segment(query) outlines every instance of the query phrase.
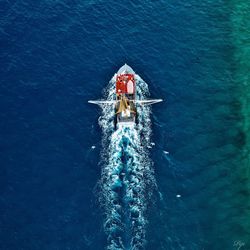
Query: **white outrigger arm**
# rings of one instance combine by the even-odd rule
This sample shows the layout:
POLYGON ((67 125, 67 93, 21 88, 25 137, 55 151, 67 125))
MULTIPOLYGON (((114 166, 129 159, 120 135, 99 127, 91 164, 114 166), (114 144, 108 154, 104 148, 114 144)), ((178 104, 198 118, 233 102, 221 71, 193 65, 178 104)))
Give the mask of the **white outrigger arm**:
POLYGON ((133 102, 143 105, 150 105, 164 101, 161 99, 150 99, 148 100, 136 100, 133 102))
MULTIPOLYGON (((150 105, 164 101, 161 99, 150 99, 148 100, 130 100, 128 101, 133 101, 134 103, 146 106, 146 105, 150 105)), ((112 101, 106 100, 89 100, 88 103, 99 105, 103 105, 107 104, 109 105, 113 105, 121 100, 110 100, 112 101)))
POLYGON ((110 105, 115 104, 116 101, 114 100, 115 101, 111 100, 113 101, 101 100, 89 100, 88 103, 99 105, 108 104, 112 104, 110 105))

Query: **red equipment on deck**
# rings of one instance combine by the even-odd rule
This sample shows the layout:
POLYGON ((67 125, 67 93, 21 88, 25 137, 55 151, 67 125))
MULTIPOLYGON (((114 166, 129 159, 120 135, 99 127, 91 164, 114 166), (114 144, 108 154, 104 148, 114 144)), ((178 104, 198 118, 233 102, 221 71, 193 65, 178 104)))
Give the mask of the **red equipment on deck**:
POLYGON ((116 94, 134 94, 135 92, 135 82, 134 75, 132 74, 120 74, 122 75, 117 75, 116 82, 116 94))

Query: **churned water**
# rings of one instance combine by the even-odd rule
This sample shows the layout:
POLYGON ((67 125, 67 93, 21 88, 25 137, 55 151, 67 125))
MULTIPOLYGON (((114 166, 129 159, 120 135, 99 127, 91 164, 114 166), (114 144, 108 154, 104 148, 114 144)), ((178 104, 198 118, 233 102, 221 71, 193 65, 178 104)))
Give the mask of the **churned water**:
POLYGON ((109 249, 134 247, 134 249, 164 249, 211 250, 250 249, 249 174, 249 35, 249 1, 185 1, 181 0, 157 1, 84 1, 80 0, 36 1, 27 0, 13 1, 2 0, 0 4, 0 61, 1 65, 0 106, 0 141, 1 145, 0 172, 0 249, 109 249), (111 98, 113 85, 113 75, 125 63, 129 64, 138 76, 143 97, 164 99, 164 102, 139 112, 144 115, 139 122, 138 127, 114 131, 110 107, 100 108, 87 103, 88 99, 111 98))

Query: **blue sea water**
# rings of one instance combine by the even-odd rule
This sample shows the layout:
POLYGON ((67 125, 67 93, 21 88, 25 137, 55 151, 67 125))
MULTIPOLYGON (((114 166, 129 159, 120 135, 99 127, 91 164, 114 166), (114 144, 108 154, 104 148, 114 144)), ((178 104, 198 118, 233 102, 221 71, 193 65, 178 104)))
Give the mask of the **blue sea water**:
POLYGON ((152 97, 163 98, 164 102, 152 108, 152 140, 155 144, 150 153, 158 189, 148 202, 152 204, 147 211, 146 249, 237 249, 237 242, 243 244, 240 249, 247 249, 249 242, 249 227, 242 226, 247 218, 242 211, 248 208, 245 201, 248 195, 243 186, 244 180, 236 170, 239 165, 244 136, 238 123, 240 119, 237 86, 232 80, 235 68, 231 62, 233 51, 230 17, 232 11, 226 1, 185 1, 181 0, 157 1, 104 1, 100 0, 84 1, 73 0, 41 1, 22 0, 18 1, 2 0, 0 4, 0 61, 1 65, 0 106, 1 169, 0 186, 0 249, 53 249, 104 249, 108 242, 103 226, 103 211, 98 201, 101 190, 98 185, 102 170, 101 158, 103 133, 97 122, 102 110, 87 103, 89 99, 103 98, 103 91, 116 71, 125 63, 129 64, 148 85, 152 97))

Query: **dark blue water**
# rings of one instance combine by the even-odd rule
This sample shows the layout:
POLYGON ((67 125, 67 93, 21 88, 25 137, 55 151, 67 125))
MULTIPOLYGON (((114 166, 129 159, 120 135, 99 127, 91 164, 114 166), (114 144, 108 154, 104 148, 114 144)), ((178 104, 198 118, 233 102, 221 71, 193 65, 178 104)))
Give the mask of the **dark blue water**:
POLYGON ((237 186, 237 178, 232 169, 236 169, 244 135, 236 124, 240 118, 235 85, 232 81, 233 65, 229 62, 233 52, 231 41, 230 10, 225 1, 148 1, 92 1, 33 1, 29 0, 15 1, 2 0, 0 4, 1 17, 0 22, 0 62, 1 66, 0 105, 1 172, 0 183, 0 249, 104 249, 106 242, 103 226, 102 212, 98 202, 98 182, 101 174, 100 155, 102 134, 97 122, 101 112, 98 108, 87 104, 87 100, 100 98, 104 88, 114 74, 124 63, 128 63, 149 85, 151 96, 165 99, 164 103, 154 107, 152 117, 153 140, 156 144, 151 153, 158 190, 148 211, 147 249, 237 249, 233 242, 242 240, 246 247, 247 232, 241 223, 247 218, 239 215, 246 196, 242 187, 237 186), (243 195, 239 202, 238 195, 243 195))

